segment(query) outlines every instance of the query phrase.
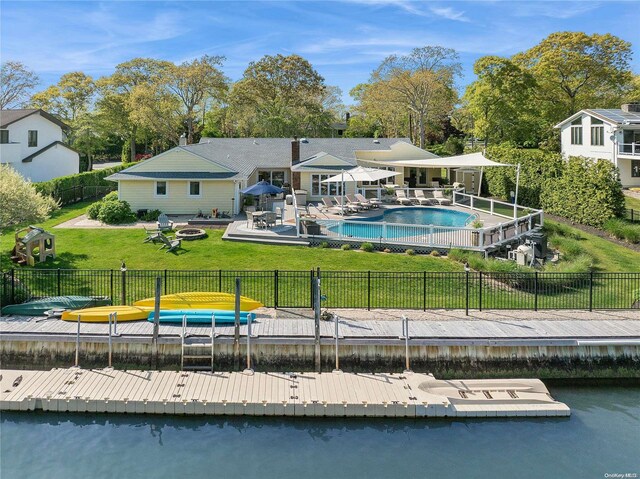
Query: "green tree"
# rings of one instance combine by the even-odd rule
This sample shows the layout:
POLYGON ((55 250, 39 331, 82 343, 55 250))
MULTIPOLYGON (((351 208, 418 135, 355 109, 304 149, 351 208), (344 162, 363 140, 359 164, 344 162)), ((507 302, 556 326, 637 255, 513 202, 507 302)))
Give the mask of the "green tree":
POLYGON ((483 138, 486 146, 490 139, 499 141, 506 140, 521 141, 534 130, 527 117, 533 106, 532 97, 534 93, 535 81, 531 74, 513 62, 508 59, 493 56, 481 57, 475 62, 474 69, 477 79, 467 87, 464 98, 467 110, 473 117, 473 133, 476 137, 483 138))
POLYGON ((372 73, 372 83, 376 84, 376 89, 382 93, 378 98, 383 107, 391 103, 398 104, 415 118, 420 147, 424 147, 426 143, 426 134, 429 123, 439 123, 452 110, 457 98, 457 93, 455 89, 455 79, 460 74, 461 66, 458 60, 458 55, 455 50, 438 46, 426 46, 413 49, 408 55, 402 56, 392 55, 386 58, 378 68, 372 73))
POLYGON ((35 223, 46 219, 52 210, 56 209, 59 205, 49 196, 45 196, 37 193, 32 183, 26 180, 10 166, 6 164, 0 164, 0 204, 3 206, 0 209, 0 229, 31 223, 35 223))
POLYGON ((50 86, 46 89, 33 95, 31 99, 32 106, 44 109, 51 113, 56 115, 72 126, 73 123, 79 115, 90 110, 96 88, 93 79, 82 72, 72 72, 63 75, 57 84, 50 86))
POLYGON ((550 35, 537 45, 513 58, 514 62, 529 70, 537 82, 537 107, 548 123, 553 124, 584 108, 603 108, 619 106, 619 103, 631 81, 630 61, 632 56, 631 44, 611 34, 588 34, 581 32, 557 32, 550 35))
POLYGON ((205 55, 198 59, 178 65, 171 65, 164 69, 162 81, 166 83, 167 87, 180 101, 185 111, 184 116, 187 128, 187 144, 193 143, 194 131, 194 125, 196 121, 196 116, 209 98, 220 99, 227 87, 227 80, 219 68, 224 61, 224 57, 205 55))
POLYGON ((16 61, 8 61, 1 64, 0 69, 0 109, 16 108, 21 106, 28 98, 30 93, 38 83, 39 79, 37 75, 26 67, 23 63, 16 61))
POLYGON ((267 55, 258 61, 250 63, 241 80, 234 84, 230 94, 230 103, 236 118, 243 116, 240 126, 251 134, 276 137, 306 134, 310 119, 323 113, 322 100, 325 89, 324 80, 308 61, 297 55, 284 56, 279 54, 274 56, 267 55))

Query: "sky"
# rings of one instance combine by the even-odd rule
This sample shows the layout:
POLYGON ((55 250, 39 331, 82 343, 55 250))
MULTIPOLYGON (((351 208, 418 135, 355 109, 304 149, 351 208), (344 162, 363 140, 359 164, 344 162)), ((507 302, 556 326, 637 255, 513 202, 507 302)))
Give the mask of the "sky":
POLYGON ((633 44, 635 53, 631 69, 640 74, 640 1, 619 2, 573 1, 538 2, 534 1, 420 2, 393 0, 218 2, 214 1, 101 1, 34 2, 0 0, 0 60, 20 60, 39 75, 42 89, 56 82, 62 74, 72 71, 82 71, 96 78, 110 74, 117 64, 136 57, 151 57, 180 63, 206 54, 226 56, 223 71, 233 80, 239 79, 250 61, 258 60, 265 54, 298 54, 308 59, 329 85, 337 85, 342 89, 344 102, 351 103, 348 91, 359 83, 367 81, 371 73, 387 55, 408 53, 413 48, 428 45, 439 45, 455 49, 459 53, 464 72, 457 85, 462 89, 474 79, 473 62, 484 55, 510 56, 533 46, 554 31, 584 31, 588 33, 611 33, 633 44))

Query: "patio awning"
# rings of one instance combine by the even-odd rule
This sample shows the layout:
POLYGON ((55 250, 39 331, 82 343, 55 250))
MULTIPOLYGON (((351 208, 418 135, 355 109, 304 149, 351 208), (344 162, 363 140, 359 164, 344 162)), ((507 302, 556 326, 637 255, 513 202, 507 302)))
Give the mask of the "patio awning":
POLYGON ((341 182, 368 181, 372 182, 398 175, 401 173, 392 171, 359 166, 354 168, 347 170, 340 174, 331 177, 322 181, 324 183, 341 182))
POLYGON ((480 152, 475 153, 439 158, 435 158, 412 160, 404 160, 381 162, 376 161, 375 163, 386 166, 408 167, 429 168, 461 168, 465 167, 472 168, 476 168, 498 166, 515 166, 510 164, 498 163, 488 159, 480 152))

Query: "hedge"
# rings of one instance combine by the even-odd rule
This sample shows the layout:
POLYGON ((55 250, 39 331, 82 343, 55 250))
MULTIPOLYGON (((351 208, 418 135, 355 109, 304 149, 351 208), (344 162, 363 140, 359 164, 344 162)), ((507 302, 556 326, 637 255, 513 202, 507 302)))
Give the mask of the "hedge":
POLYGON ((123 164, 109 168, 76 174, 57 178, 44 182, 34 183, 35 188, 40 193, 56 197, 63 191, 82 186, 112 186, 113 182, 107 181, 104 178, 133 165, 131 164, 123 164))
POLYGON ((564 163, 562 175, 556 178, 545 178, 542 190, 541 206, 546 212, 564 217, 579 223, 596 227, 602 227, 605 222, 611 218, 623 216, 625 212, 625 204, 617 168, 610 161, 601 159, 595 160, 582 157, 571 157, 564 163))
MULTIPOLYGON (((563 161, 560 154, 536 149, 522 149, 507 145, 490 146, 486 152, 487 158, 500 163, 517 164, 521 165, 518 199, 519 204, 533 208, 538 208, 542 207, 541 196, 544 179, 559 177, 563 169, 563 161)), ((485 169, 484 174, 488 193, 492 196, 509 200, 511 191, 515 191, 516 181, 516 167, 494 167, 485 169)))

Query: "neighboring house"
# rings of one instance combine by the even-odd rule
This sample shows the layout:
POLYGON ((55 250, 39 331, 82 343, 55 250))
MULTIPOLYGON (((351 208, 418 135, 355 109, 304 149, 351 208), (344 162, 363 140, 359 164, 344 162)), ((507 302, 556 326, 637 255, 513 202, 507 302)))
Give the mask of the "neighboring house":
POLYGON ((564 156, 582 156, 609 160, 617 166, 620 172, 621 183, 625 187, 640 186, 640 103, 624 104, 621 109, 588 109, 580 111, 555 126, 561 130, 561 151, 564 156))
POLYGON ((34 182, 46 181, 58 177, 79 173, 79 154, 64 143, 65 137, 64 131, 68 129, 67 125, 52 115, 40 109, 0 110, 0 162, 10 165, 24 177, 34 182))
MULTIPOLYGON (((433 158, 437 156, 412 145, 407 139, 389 138, 327 138, 291 140, 284 138, 204 138, 197 144, 179 146, 112 175, 106 179, 118 182, 119 198, 129 202, 133 210, 144 209, 158 209, 171 214, 192 214, 201 211, 210 212, 212 208, 237 214, 240 209, 240 190, 261 180, 277 185, 289 184, 294 190, 302 189, 308 192, 308 200, 317 201, 323 196, 338 194, 340 185, 336 183, 322 183, 322 180, 359 165, 375 166, 378 161, 384 168, 395 169, 388 165, 396 160, 433 158)), ((416 168, 398 169, 405 174, 394 181, 402 184, 404 180, 425 186, 436 177, 441 176, 442 171, 416 168)), ((346 183, 347 193, 355 190, 354 183, 346 183)))

